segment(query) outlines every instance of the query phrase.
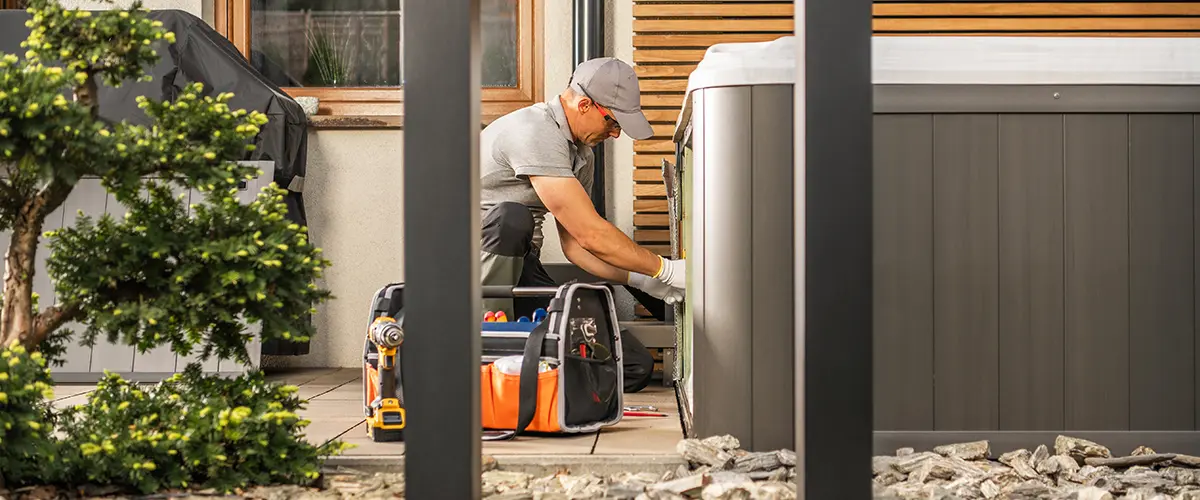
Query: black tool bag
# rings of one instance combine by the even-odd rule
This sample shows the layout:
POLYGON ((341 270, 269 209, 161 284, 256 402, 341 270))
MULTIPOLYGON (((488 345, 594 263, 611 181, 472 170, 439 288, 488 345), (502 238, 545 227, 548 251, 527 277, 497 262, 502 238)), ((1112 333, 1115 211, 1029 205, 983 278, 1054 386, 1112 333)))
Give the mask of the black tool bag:
MULTIPOLYGON (((619 422, 623 413, 623 367, 620 331, 611 289, 601 284, 572 283, 556 287, 521 288, 484 286, 484 298, 505 298, 523 296, 552 296, 545 320, 538 322, 482 322, 481 396, 482 422, 488 439, 507 439, 524 432, 573 434, 591 432, 619 422), (519 359, 519 373, 514 373, 513 365, 519 359)), ((403 283, 392 283, 380 289, 372 300, 369 322, 380 316, 391 316, 403 325, 403 283)), ((397 397, 403 404, 404 345, 397 353, 397 397)), ((369 342, 364 348, 364 363, 374 366, 379 354, 369 342)))

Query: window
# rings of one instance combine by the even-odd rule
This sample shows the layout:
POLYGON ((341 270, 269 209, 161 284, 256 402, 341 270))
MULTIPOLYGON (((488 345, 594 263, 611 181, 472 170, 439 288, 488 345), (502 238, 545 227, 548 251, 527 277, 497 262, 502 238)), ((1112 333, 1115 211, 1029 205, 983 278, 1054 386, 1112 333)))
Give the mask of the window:
MULTIPOLYGON (((319 98, 319 115, 379 117, 398 117, 403 115, 403 0, 214 0, 215 28, 230 39, 256 70, 294 97, 310 96, 319 98)), ((541 55, 535 30, 534 13, 536 0, 481 0, 482 110, 485 122, 541 99, 541 55)))

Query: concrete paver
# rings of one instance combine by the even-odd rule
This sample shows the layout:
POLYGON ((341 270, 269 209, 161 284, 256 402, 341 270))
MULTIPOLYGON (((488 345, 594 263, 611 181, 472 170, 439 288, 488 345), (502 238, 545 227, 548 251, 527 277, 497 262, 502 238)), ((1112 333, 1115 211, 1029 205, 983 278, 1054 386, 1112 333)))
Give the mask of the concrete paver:
MULTIPOLYGON (((620 423, 597 432, 580 435, 523 435, 508 441, 484 441, 481 446, 484 453, 501 456, 574 455, 647 455, 673 453, 677 442, 682 436, 673 389, 653 384, 641 392, 624 395, 624 405, 652 405, 660 412, 667 413, 668 417, 624 417, 620 423)), ((307 441, 318 444, 335 438, 357 446, 343 453, 348 457, 396 457, 405 455, 404 442, 374 443, 366 434, 362 404, 361 372, 356 369, 300 369, 274 372, 267 375, 270 380, 299 386, 299 396, 309 401, 300 415, 312 422, 304 431, 307 441)), ((86 402, 88 394, 95 388, 94 384, 56 385, 54 405, 61 408, 86 402)))

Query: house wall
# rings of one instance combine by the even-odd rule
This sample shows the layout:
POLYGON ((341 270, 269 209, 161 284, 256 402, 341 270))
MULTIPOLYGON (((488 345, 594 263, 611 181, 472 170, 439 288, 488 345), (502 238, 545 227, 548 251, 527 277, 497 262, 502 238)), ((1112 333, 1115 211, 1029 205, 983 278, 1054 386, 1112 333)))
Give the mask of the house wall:
MULTIPOLYGON (((352 130, 313 129, 309 133, 308 167, 304 195, 313 242, 321 247, 333 264, 326 272, 323 286, 331 290, 336 298, 320 306, 314 318, 317 330, 307 356, 267 356, 265 366, 328 367, 359 367, 361 360, 361 337, 369 301, 379 287, 389 282, 403 280, 403 131, 398 129, 352 130)), ((572 69, 572 7, 571 2, 543 1, 535 17, 543 23, 544 96, 554 96, 567 85, 572 69)), ((607 194, 609 219, 632 236, 632 141, 625 136, 610 144, 606 157, 608 163, 607 194)), ((608 23, 605 35, 608 53, 632 63, 632 0, 607 0, 608 23)), ((213 23, 212 3, 202 0, 145 0, 144 5, 151 9, 180 9, 213 23)), ((542 261, 549 263, 566 263, 555 231, 547 230, 542 261)), ((59 0, 63 5, 74 8, 104 9, 104 2, 83 0, 59 0)), ((117 6, 127 6, 132 0, 116 0, 117 6)), ((554 228, 552 217, 545 227, 554 228)))
MULTIPOLYGON (((361 364, 362 334, 371 297, 384 283, 403 280, 403 130, 317 130, 310 132, 308 174, 306 178, 305 201, 315 244, 319 245, 332 262, 323 285, 337 297, 319 307, 314 319, 317 329, 308 356, 266 357, 267 366, 318 367, 357 367, 361 364)), ((554 96, 567 85, 572 69, 572 3, 548 1, 540 3, 544 34, 544 96, 554 96)), ((632 236, 632 140, 623 136, 606 150, 609 167, 607 200, 610 221, 632 236)), ((608 0, 606 7, 610 21, 606 31, 609 53, 632 63, 632 0, 608 0)), ((547 230, 542 261, 549 263, 565 263, 555 231, 547 230)), ((545 227, 553 228, 552 217, 545 227)))

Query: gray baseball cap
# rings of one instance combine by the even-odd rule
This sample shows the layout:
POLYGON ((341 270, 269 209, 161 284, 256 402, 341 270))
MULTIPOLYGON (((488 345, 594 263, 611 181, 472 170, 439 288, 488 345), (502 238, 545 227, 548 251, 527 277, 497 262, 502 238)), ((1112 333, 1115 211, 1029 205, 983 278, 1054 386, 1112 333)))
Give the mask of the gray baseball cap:
POLYGON ((653 131, 640 106, 640 91, 636 74, 632 67, 619 59, 608 57, 587 60, 577 67, 572 77, 571 86, 574 90, 579 91, 597 103, 611 111, 624 132, 628 133, 633 139, 640 140, 648 139, 653 135, 653 131))

